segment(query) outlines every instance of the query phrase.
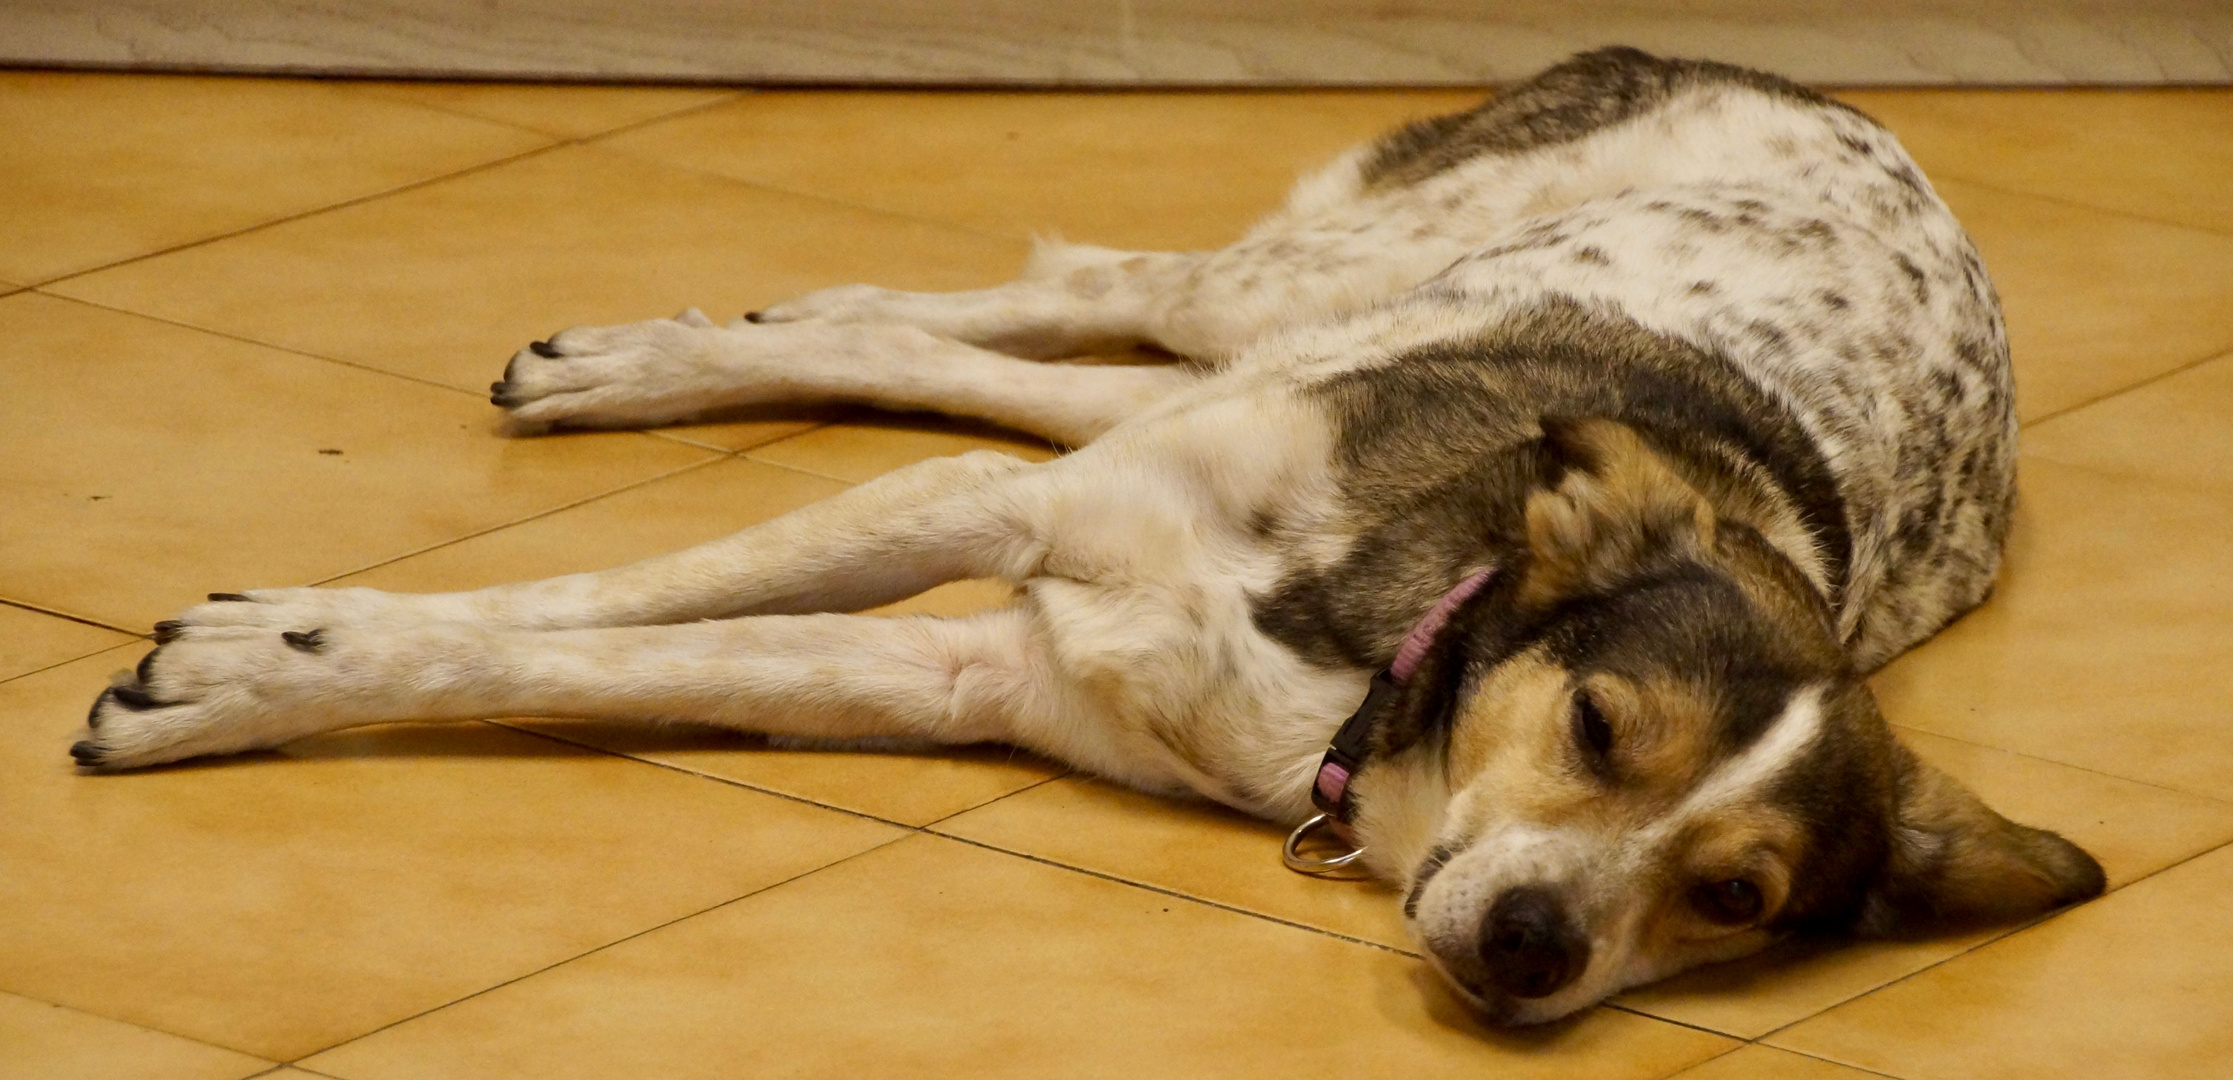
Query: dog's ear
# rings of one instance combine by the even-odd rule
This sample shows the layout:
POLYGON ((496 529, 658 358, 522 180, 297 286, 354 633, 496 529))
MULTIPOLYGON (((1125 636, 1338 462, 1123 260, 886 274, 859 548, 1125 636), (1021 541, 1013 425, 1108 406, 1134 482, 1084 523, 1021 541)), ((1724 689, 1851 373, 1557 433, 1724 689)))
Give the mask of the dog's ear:
POLYGON ((1526 510, 1527 537, 1532 559, 1522 598, 1540 603, 1562 595, 1610 589, 1645 560, 1713 548, 1715 516, 1710 504, 1630 428, 1612 420, 1545 417, 1541 461, 1547 484, 1530 495, 1526 510))
POLYGON ((2016 824, 1993 810, 1954 779, 1896 744, 1895 800, 1888 862, 1866 900, 1860 930, 1877 935, 1906 936, 1978 925, 2016 921, 2103 893, 2105 876, 2095 858, 2056 833, 2016 824))

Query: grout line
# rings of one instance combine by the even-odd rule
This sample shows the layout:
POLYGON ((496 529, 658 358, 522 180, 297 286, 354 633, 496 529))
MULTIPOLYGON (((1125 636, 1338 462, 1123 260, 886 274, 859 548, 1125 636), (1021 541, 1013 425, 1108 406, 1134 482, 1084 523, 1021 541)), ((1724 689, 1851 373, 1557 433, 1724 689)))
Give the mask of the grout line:
POLYGON ((632 126, 583 140, 582 144, 644 164, 739 185, 763 192, 911 223, 930 225, 984 239, 1034 245, 1043 232, 1017 233, 989 230, 949 219, 919 215, 869 203, 857 202, 759 180, 749 179, 703 167, 680 163, 647 153, 614 146, 594 145, 596 141, 636 130, 632 126))
POLYGON ((369 571, 553 515, 702 468, 714 466, 731 458, 718 456, 653 475, 476 531, 441 541, 314 580, 308 586, 322 586, 345 577, 369 571))
POLYGON ((709 906, 630 933, 577 954, 495 983, 441 1004, 430 1007, 299 1056, 296 1061, 321 1054, 479 997, 674 925, 721 909, 779 887, 864 856, 907 838, 898 836, 875 844, 846 856, 756 888, 709 906))
POLYGON ((2126 891, 2135 886, 2201 858, 2233 847, 2233 839, 2186 856, 2132 880, 2114 890, 2083 904, 2057 909, 2008 927, 2003 931, 1973 945, 1888 981, 1839 1000, 1759 1035, 1751 1041, 1773 1046, 1779 1049, 1791 1049, 1775 1044, 1767 1044, 1766 1040, 1843 1006, 1913 979, 1925 973, 2048 922, 2126 891))
POLYGON ((45 279, 33 284, 40 288, 233 238, 318 215, 360 205, 434 184, 474 174, 542 155, 575 144, 571 141, 555 140, 549 144, 460 169, 326 205, 266 220, 247 226, 45 279))
POLYGON ((1885 1077, 1889 1080, 1905 1080, 1898 1075, 1840 1060, 1782 1046, 1770 1046, 1755 1041, 1746 1045, 1760 1045, 1772 1050, 1789 1053, 1875 1076, 1885 1077))
MULTIPOLYGON (((1659 1078, 1659 1080, 1678 1080, 1682 1077, 1723 1058, 1740 1051, 1754 1044, 1740 1041, 1737 1045, 1726 1048, 1700 1061, 1685 1065, 1659 1078)), ((1727 1037, 1727 1033, 1716 1032, 1727 1037)))
POLYGON ((2214 351, 2200 358, 2145 378, 2138 382, 2053 411, 2024 423, 2021 429, 2026 432, 2034 430, 2043 425, 2089 407, 2142 389, 2220 360, 2233 359, 2233 352, 2214 351))
POLYGON ((286 1062, 275 1062, 261 1054, 214 1042, 206 1038, 184 1034, 138 1020, 128 1020, 99 1011, 49 1000, 43 997, 15 990, 0 990, 0 995, 12 996, 34 1003, 162 1035, 203 1046, 270 1063, 267 1068, 242 1076, 238 1080, 253 1080, 287 1067, 286 1062))
POLYGON ((914 833, 923 832, 926 828, 868 813, 761 786, 734 778, 610 749, 549 732, 526 727, 502 720, 487 720, 482 722, 578 748, 683 774, 767 795, 888 825, 914 833))
MULTIPOLYGON (((1622 1005, 1606 997, 1595 1003, 1593 1007, 1620 1012, 1646 1019, 1738 1041, 1738 1045, 1731 1047, 1723 1053, 1734 1052, 1750 1044, 1740 1036, 1693 1022, 1656 1015, 1631 1006, 1622 1005)), ((1685 1067, 1680 1072, 1706 1063, 1701 1061, 1685 1067)))
POLYGON ((1889 726, 2029 760, 2147 787, 2159 791, 2221 804, 2233 804, 2233 801, 2217 796, 2198 793, 2179 788, 1999 746, 1963 737, 1950 735, 1913 725, 1888 720, 1889 726))
POLYGON ((926 834, 1070 871, 1217 909, 1265 921, 1414 959, 1420 959, 1416 952, 1380 943, 1161 886, 1139 881, 948 833, 926 830, 926 834))
POLYGON ((398 82, 418 82, 447 83, 455 80, 402 80, 371 77, 354 80, 335 80, 344 88, 395 103, 405 104, 453 116, 477 120, 548 138, 578 142, 715 105, 724 104, 748 96, 749 90, 733 88, 686 88, 711 90, 719 95, 714 101, 695 104, 639 120, 628 121, 614 127, 579 135, 542 130, 513 120, 481 114, 447 104, 428 101, 392 91, 398 82))
POLYGON ((434 389, 485 399, 486 394, 424 377, 373 366, 363 362, 312 352, 298 347, 248 336, 234 332, 183 321, 174 318, 60 293, 51 293, 38 288, 31 290, 41 296, 59 301, 77 304, 273 350, 310 360, 342 366, 362 372, 396 378, 434 389))
POLYGON ((490 122, 516 130, 527 131, 550 140, 548 144, 438 175, 251 224, 247 226, 28 283, 26 288, 42 287, 225 240, 310 217, 353 207, 454 179, 465 177, 570 147, 583 146, 595 140, 722 105, 747 96, 742 90, 732 95, 656 117, 630 123, 589 136, 559 137, 495 121, 490 122))
MULTIPOLYGON (((898 827, 914 834, 929 835, 970 845, 1235 913, 1417 959, 1414 952, 1174 890, 935 830, 931 827, 953 815, 920 827, 871 814, 753 785, 733 778, 706 773, 669 763, 651 760, 500 721, 486 721, 505 728, 598 752, 765 794, 898 827)), ((1030 786, 1035 787, 1062 777, 1051 777, 1030 786)))
POLYGON ((2223 238, 2233 236, 2233 232, 2215 227, 2182 222, 2117 208, 2097 205, 2066 196, 2022 190, 2003 186, 1996 182, 1933 169, 1925 170, 1926 175, 1988 189, 2000 194, 2041 200, 2070 208, 2100 213, 2131 220, 2194 231, 2223 238))
POLYGON ((87 617, 72 614, 23 601, 0 598, 0 605, 23 609, 81 624, 114 631, 145 639, 150 635, 145 632, 135 631, 87 617))
MULTIPOLYGON (((988 807, 1054 782, 1076 775, 1076 771, 1065 767, 1059 772, 1043 779, 952 812, 925 824, 921 828, 926 831, 934 830, 937 826, 974 811, 988 807)), ((1024 752, 1018 749, 1017 753, 1024 752)))
MULTIPOLYGON (((825 480, 833 481, 852 487, 867 482, 832 475, 801 466, 769 460, 754 456, 759 450, 788 441, 791 436, 739 454, 741 458, 755 463, 825 480)), ((797 435, 804 435, 808 432, 801 432, 797 435)))

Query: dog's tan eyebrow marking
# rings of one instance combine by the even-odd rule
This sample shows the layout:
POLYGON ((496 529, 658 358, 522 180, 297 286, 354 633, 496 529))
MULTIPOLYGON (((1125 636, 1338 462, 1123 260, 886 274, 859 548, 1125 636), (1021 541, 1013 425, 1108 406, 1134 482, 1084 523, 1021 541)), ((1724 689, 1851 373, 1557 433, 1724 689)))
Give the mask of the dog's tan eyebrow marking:
POLYGON ((1748 747, 1710 772, 1664 820, 1675 824, 1748 793, 1782 773, 1788 765, 1804 754, 1820 732, 1823 718, 1822 699, 1826 686, 1815 684, 1804 687, 1792 695, 1782 711, 1748 747))

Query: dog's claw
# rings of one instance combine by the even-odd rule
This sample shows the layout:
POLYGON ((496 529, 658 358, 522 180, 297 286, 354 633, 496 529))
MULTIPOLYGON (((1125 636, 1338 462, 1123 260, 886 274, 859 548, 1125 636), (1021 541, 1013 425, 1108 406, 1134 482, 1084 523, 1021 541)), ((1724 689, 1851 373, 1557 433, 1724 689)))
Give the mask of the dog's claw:
POLYGON ((175 620, 164 620, 156 623, 153 628, 153 638, 158 645, 165 644, 177 638, 183 632, 184 624, 175 620))
POLYGON ((325 644, 322 637, 323 629, 319 628, 304 632, 287 631, 282 633, 282 638, 289 646, 305 652, 320 652, 325 644))
POLYGON ((560 358, 563 354, 548 341, 539 340, 531 343, 528 348, 539 356, 546 358, 560 358))
POLYGON ((79 767, 94 767, 102 763, 106 756, 105 752, 93 742, 88 740, 74 743, 70 748, 70 755, 79 767))
POLYGON ((742 318, 748 322, 757 324, 762 322, 764 317, 762 312, 758 311, 751 311, 743 314, 742 318))
POLYGON ((208 595, 208 601, 213 602, 251 602, 249 597, 243 594, 224 592, 213 592, 208 595))

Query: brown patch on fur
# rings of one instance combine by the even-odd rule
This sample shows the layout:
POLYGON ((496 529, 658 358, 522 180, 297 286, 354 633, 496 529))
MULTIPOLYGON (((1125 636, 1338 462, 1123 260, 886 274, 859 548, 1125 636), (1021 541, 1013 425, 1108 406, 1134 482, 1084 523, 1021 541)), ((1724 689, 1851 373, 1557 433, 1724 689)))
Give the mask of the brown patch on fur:
POLYGON ((1532 494, 1526 507, 1526 529, 1533 560, 1519 599, 1538 607, 1575 593, 1610 590, 1630 569, 1647 558, 1712 550, 1716 521, 1712 507, 1629 427, 1609 420, 1544 418, 1545 442, 1558 457, 1576 464, 1555 487, 1532 494))

